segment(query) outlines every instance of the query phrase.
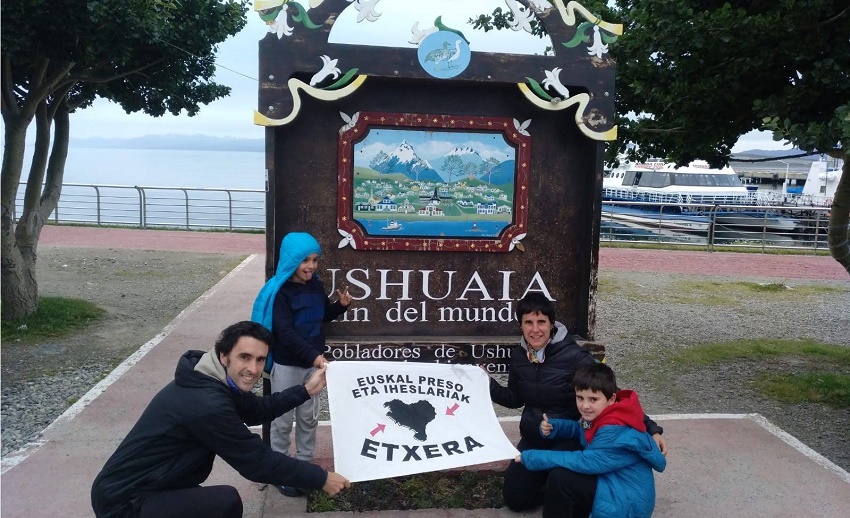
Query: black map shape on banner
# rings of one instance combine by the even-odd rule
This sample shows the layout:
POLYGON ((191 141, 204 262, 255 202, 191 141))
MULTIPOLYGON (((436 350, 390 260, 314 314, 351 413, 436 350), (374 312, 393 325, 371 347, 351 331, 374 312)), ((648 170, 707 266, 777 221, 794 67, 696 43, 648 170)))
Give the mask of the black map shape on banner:
POLYGON ((386 415, 392 419, 396 424, 410 429, 415 432, 414 438, 420 441, 427 440, 426 427, 436 416, 436 412, 433 406, 427 400, 421 400, 415 403, 407 404, 397 399, 391 401, 385 402, 383 406, 390 409, 386 415))

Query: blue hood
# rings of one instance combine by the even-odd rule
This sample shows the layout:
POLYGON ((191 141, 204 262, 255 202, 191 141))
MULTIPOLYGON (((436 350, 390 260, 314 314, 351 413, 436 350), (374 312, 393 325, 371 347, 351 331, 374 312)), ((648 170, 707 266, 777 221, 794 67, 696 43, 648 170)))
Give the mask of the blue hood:
POLYGON ((314 253, 321 254, 321 249, 319 243, 312 235, 302 232, 294 232, 286 235, 282 241, 275 275, 267 281, 260 291, 254 302, 251 319, 253 321, 259 323, 269 330, 272 330, 274 300, 280 288, 293 274, 302 261, 308 256, 314 253))

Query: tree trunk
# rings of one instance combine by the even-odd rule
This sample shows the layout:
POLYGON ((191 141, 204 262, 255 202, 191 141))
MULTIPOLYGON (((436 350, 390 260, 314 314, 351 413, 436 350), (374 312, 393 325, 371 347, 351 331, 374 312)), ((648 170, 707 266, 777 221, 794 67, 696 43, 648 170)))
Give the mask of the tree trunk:
MULTIPOLYGON (((69 110, 64 98, 55 110, 52 117, 54 132, 53 143, 47 168, 45 185, 40 202, 41 221, 46 222, 57 206, 62 191, 66 161, 69 147, 70 128, 69 117, 69 110)), ((40 227, 36 237, 36 244, 40 233, 40 227)))
POLYGON ((850 275, 850 160, 850 156, 847 152, 847 145, 842 147, 843 152, 841 157, 843 161, 842 174, 834 196, 830 213, 828 237, 828 244, 832 257, 842 265, 850 275))
POLYGON ((8 253, 4 253, 2 260, 2 312, 3 320, 14 320, 24 318, 34 313, 38 307, 38 288, 35 276, 35 263, 33 257, 22 254, 16 246, 8 253))
POLYGON ((58 203, 61 192, 69 140, 69 114, 63 98, 58 105, 49 106, 44 102, 36 109, 36 139, 32 162, 26 184, 23 209, 12 234, 11 228, 15 225, 13 215, 18 182, 14 183, 14 193, 10 193, 10 217, 6 218, 5 168, 4 167, 2 290, 2 311, 5 319, 19 319, 30 315, 36 311, 38 306, 38 286, 36 274, 38 241, 45 222, 58 203), (51 127, 55 128, 55 137, 51 145, 51 127))
POLYGON ((14 228, 15 222, 15 207, 18 189, 22 171, 25 148, 26 129, 29 121, 19 119, 6 112, 4 116, 5 126, 5 145, 3 154, 2 173, 2 186, 0 192, 2 199, 2 211, 0 215, 0 295, 2 302, 2 315, 4 319, 16 319, 31 315, 37 308, 37 286, 34 274, 34 265, 29 263, 29 259, 25 258, 18 247, 14 228))

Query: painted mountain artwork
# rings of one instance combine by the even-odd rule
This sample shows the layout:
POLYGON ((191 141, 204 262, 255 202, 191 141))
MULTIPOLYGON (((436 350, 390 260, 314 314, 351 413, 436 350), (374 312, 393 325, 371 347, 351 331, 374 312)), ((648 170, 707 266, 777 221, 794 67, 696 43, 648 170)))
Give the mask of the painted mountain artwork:
POLYGON ((498 237, 514 220, 515 180, 517 149, 507 141, 501 131, 480 132, 424 130, 415 128, 395 129, 371 127, 365 136, 353 145, 353 172, 351 185, 353 192, 353 219, 361 225, 367 235, 378 236, 476 239, 498 237))

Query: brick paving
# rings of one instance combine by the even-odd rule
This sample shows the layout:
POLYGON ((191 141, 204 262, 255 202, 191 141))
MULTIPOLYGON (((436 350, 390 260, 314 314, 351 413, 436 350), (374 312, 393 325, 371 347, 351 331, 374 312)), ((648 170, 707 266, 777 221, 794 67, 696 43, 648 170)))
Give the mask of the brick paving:
MULTIPOLYGON (((850 280, 850 276, 838 263, 828 256, 726 252, 710 252, 602 247, 600 251, 600 270, 674 273, 708 275, 799 279, 850 280)), ((128 248, 195 252, 265 253, 265 235, 245 233, 86 227, 48 225, 43 228, 40 244, 44 246, 99 248, 128 248)))

